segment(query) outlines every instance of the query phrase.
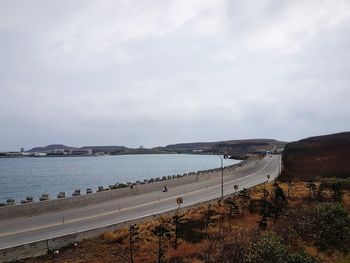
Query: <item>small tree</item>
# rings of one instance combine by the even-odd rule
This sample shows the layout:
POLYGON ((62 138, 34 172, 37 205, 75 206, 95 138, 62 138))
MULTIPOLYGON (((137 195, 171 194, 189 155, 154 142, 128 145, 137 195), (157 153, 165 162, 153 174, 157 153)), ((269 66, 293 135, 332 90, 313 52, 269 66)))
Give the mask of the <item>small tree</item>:
POLYGON ((228 210, 230 218, 241 215, 240 208, 238 203, 234 197, 232 199, 232 197, 224 200, 224 204, 227 211, 228 210))
POLYGON ((310 200, 315 198, 317 195, 317 188, 315 183, 311 182, 307 182, 305 185, 305 187, 309 189, 309 198, 310 200))
POLYGON ((274 199, 273 197, 274 202, 273 202, 276 207, 282 212, 283 209, 287 206, 288 202, 283 190, 279 185, 278 183, 274 183, 273 188, 274 186, 274 199))
POLYGON ((273 186, 274 195, 273 196, 273 201, 272 203, 268 203, 268 207, 267 208, 269 211, 269 217, 275 220, 274 221, 275 224, 278 218, 282 213, 284 208, 287 206, 288 202, 283 190, 279 185, 278 183, 274 183, 273 186))
POLYGON ((290 196, 290 192, 292 191, 293 185, 292 180, 290 180, 288 181, 288 185, 287 198, 291 197, 290 196))
POLYGON ((344 194, 341 187, 341 183, 338 181, 335 182, 331 184, 333 185, 331 186, 332 190, 332 198, 335 203, 342 203, 342 199, 344 194))
POLYGON ((264 230, 268 227, 267 226, 268 219, 273 219, 275 224, 282 212, 282 209, 275 204, 265 199, 262 199, 260 202, 260 209, 259 214, 261 217, 260 221, 258 221, 258 222, 260 229, 264 230))
POLYGON ((242 215, 244 215, 244 210, 249 206, 251 199, 249 191, 245 188, 243 188, 238 194, 240 198, 241 202, 242 211, 242 215))
POLYGON ((161 263, 165 252, 164 251, 164 240, 169 239, 170 239, 171 235, 170 236, 170 231, 167 226, 163 223, 160 223, 160 224, 154 227, 151 231, 153 235, 157 238, 158 247, 157 251, 158 259, 158 263, 161 263))
POLYGON ((260 221, 258 222, 260 229, 265 230, 267 227, 267 222, 268 218, 271 218, 270 208, 272 204, 268 201, 266 199, 262 199, 260 202, 260 209, 259 214, 261 217, 260 221))
POLYGON ((265 187, 262 189, 263 197, 263 199, 267 199, 268 198, 270 193, 269 192, 265 187))
POLYGON ((177 249, 178 239, 179 236, 182 232, 182 228, 186 222, 184 215, 180 214, 182 215, 175 214, 171 219, 171 224, 172 222, 173 229, 172 229, 174 233, 174 249, 177 249))
POLYGON ((325 202, 326 200, 324 193, 325 187, 323 183, 321 183, 318 187, 316 197, 318 202, 325 202))
POLYGON ((205 232, 205 236, 208 240, 208 230, 210 226, 214 224, 213 216, 216 215, 216 212, 213 208, 212 210, 210 203, 207 208, 204 212, 202 219, 204 223, 205 232))
POLYGON ((137 225, 135 224, 129 226, 129 246, 130 258, 130 262, 132 263, 134 262, 133 258, 134 250, 134 244, 136 241, 138 237, 138 231, 139 229, 137 225))

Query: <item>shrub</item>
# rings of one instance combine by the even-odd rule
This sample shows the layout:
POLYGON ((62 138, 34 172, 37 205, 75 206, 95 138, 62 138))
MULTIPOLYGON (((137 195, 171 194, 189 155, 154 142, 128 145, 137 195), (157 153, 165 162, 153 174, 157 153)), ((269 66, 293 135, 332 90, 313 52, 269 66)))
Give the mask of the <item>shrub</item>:
POLYGON ((341 183, 339 181, 337 182, 332 184, 332 188, 331 188, 333 192, 332 193, 332 197, 334 202, 339 203, 343 202, 342 201, 343 195, 341 183))
POLYGON ((294 249, 300 249, 302 246, 301 242, 302 236, 302 231, 299 230, 304 224, 304 220, 305 212, 309 211, 302 207, 297 208, 289 209, 284 212, 281 216, 280 220, 274 225, 272 230, 278 234, 284 241, 286 243, 290 245, 294 249))
POLYGON ((323 187, 329 188, 331 189, 333 184, 335 183, 339 183, 340 184, 342 189, 346 190, 350 190, 350 177, 348 178, 327 178, 321 179, 321 183, 325 186, 323 187))
POLYGON ((267 262, 282 263, 312 263, 316 262, 314 258, 303 252, 291 252, 288 247, 284 244, 283 240, 274 232, 268 232, 261 236, 260 239, 251 246, 249 255, 248 256, 247 262, 254 263, 263 263, 267 262))
POLYGON ((309 255, 303 252, 293 252, 295 253, 290 253, 287 260, 288 263, 314 263, 317 261, 309 255))
POLYGON ((333 248, 335 248, 343 251, 347 251, 350 247, 350 219, 347 210, 340 204, 326 203, 322 203, 313 208, 309 216, 310 217, 307 222, 305 226, 309 231, 309 235, 312 236, 316 246, 317 246, 322 250, 333 248))
POLYGON ((221 240, 218 252, 216 258, 214 258, 213 262, 238 263, 243 263, 247 262, 247 257, 249 249, 251 243, 258 238, 259 234, 256 230, 238 230, 233 233, 228 234, 225 238, 221 240))
POLYGON ((261 263, 270 262, 279 263, 283 263, 287 262, 288 258, 288 251, 287 247, 283 243, 282 239, 274 232, 269 232, 263 235, 262 235, 260 239, 255 243, 251 246, 250 252, 248 256, 248 262, 255 263, 261 263))

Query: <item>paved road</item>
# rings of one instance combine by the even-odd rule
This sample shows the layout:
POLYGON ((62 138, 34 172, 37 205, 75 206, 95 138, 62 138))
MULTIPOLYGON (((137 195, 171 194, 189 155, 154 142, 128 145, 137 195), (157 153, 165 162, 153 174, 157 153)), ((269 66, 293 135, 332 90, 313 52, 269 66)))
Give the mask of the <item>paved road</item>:
MULTIPOLYGON (((134 196, 124 198, 94 205, 30 217, 7 220, 0 220, 0 250, 6 248, 36 241, 65 235, 118 223, 134 219, 175 209, 177 209, 176 198, 182 196, 184 201, 182 207, 189 206, 201 202, 217 198, 221 196, 221 177, 176 187, 169 189, 167 193, 155 192, 134 196)), ((266 181, 269 173, 272 179, 278 175, 280 160, 280 156, 274 155, 267 156, 253 166, 248 166, 224 176, 224 196, 234 192, 233 186, 237 184, 239 189, 251 187, 266 181)))

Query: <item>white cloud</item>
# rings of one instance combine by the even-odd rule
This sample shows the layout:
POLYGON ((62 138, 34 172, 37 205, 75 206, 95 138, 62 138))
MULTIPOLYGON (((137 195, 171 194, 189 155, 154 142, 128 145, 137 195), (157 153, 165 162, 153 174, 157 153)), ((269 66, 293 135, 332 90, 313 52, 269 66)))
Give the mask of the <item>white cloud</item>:
POLYGON ((0 120, 3 124, 0 133, 0 149, 19 145, 32 146, 49 142, 61 142, 69 144, 95 144, 156 145, 180 141, 217 140, 252 137, 272 137, 289 140, 321 133, 350 129, 344 118, 349 118, 350 110, 347 101, 350 96, 348 89, 350 64, 349 41, 349 23, 350 9, 348 1, 294 1, 284 2, 269 0, 251 2, 219 0, 215 1, 156 0, 152 1, 59 1, 54 4, 43 1, 34 1, 17 4, 12 1, 1 1, 0 6, 0 93, 0 120))
POLYGON ((303 42, 308 40, 317 34, 335 28, 340 24, 350 20, 350 4, 347 0, 343 1, 310 1, 288 2, 278 14, 272 14, 266 19, 267 21, 249 34, 247 41, 248 47, 254 50, 263 50, 270 49, 276 52, 296 52, 302 48, 303 42))

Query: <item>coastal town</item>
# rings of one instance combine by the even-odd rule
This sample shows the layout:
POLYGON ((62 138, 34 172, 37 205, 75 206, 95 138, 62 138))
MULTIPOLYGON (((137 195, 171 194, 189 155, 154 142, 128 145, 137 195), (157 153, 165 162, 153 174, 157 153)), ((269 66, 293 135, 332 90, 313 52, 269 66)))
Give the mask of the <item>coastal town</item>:
POLYGON ((98 156, 104 153, 95 153, 93 154, 92 148, 81 149, 79 148, 57 148, 41 151, 35 152, 37 151, 27 151, 26 152, 24 148, 22 148, 18 151, 0 152, 0 157, 14 158, 19 157, 17 158, 24 157, 39 157, 60 156, 90 156, 94 155, 98 156))

